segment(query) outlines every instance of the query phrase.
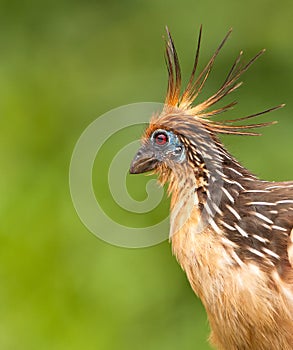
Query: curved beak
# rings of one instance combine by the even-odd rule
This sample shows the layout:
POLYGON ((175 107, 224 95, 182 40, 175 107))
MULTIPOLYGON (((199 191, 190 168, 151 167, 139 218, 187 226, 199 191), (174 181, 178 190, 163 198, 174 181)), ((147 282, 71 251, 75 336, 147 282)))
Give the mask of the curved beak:
POLYGON ((141 147, 136 154, 133 159, 130 166, 130 171, 129 169, 130 174, 138 174, 146 172, 153 170, 156 166, 158 161, 155 157, 153 150, 151 150, 149 146, 146 144, 141 147))

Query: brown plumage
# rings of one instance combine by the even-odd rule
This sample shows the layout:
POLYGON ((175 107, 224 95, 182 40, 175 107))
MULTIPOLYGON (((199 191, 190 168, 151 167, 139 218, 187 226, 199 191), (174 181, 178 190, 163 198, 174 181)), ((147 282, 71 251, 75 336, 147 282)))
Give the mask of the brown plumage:
POLYGON ((218 133, 246 135, 258 135, 253 129, 271 124, 271 122, 243 125, 237 123, 260 115, 282 107, 282 105, 246 117, 220 122, 213 121, 209 118, 233 108, 235 101, 217 109, 211 109, 212 106, 240 86, 239 78, 263 52, 263 50, 245 65, 241 65, 242 52, 238 56, 220 89, 204 102, 194 105, 195 100, 201 92, 214 64, 215 59, 231 32, 227 34, 208 63, 199 75, 195 77, 197 68, 202 30, 200 29, 195 61, 190 79, 185 90, 181 93, 181 74, 179 62, 173 41, 167 29, 166 62, 169 76, 167 95, 164 108, 160 115, 154 116, 142 139, 142 146, 132 162, 130 173, 139 173, 152 170, 158 174, 161 183, 168 182, 171 199, 170 236, 173 252, 184 270, 194 291, 201 299, 206 309, 211 327, 211 342, 219 349, 257 349, 262 350, 293 349, 293 182, 271 182, 258 179, 227 152, 218 137, 218 133))

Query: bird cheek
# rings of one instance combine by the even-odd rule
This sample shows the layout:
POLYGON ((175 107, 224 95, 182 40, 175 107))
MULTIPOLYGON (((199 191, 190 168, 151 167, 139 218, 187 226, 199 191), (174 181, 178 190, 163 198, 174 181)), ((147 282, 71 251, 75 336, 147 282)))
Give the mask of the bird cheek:
POLYGON ((186 154, 184 150, 183 151, 182 149, 180 154, 177 154, 177 162, 179 163, 183 163, 186 159, 186 154))
POLYGON ((179 147, 176 147, 174 151, 172 153, 170 158, 175 162, 177 163, 181 163, 185 161, 186 159, 186 157, 184 149, 182 147, 178 146, 179 147))

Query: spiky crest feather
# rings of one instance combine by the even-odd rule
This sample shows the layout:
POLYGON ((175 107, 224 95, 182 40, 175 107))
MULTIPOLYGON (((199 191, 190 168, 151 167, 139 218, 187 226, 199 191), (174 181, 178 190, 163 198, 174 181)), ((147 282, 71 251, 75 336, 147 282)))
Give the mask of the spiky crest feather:
POLYGON ((256 136, 261 134, 247 130, 267 126, 277 122, 268 122, 245 125, 236 125, 232 123, 253 118, 283 107, 284 104, 279 105, 257 113, 232 120, 228 120, 216 122, 209 119, 230 109, 238 102, 234 101, 218 109, 208 110, 214 105, 239 87, 243 83, 238 81, 242 74, 266 51, 263 49, 246 64, 240 66, 243 51, 240 52, 223 83, 216 93, 200 104, 193 106, 194 102, 203 89, 215 62, 217 56, 231 34, 232 29, 230 29, 204 68, 195 79, 195 75, 197 70, 198 64, 202 33, 202 25, 199 31, 197 46, 194 63, 190 78, 185 89, 181 95, 181 87, 182 89, 181 70, 174 42, 168 28, 166 26, 167 36, 165 51, 165 57, 168 73, 168 84, 164 110, 160 116, 152 119, 158 123, 161 118, 164 119, 170 114, 181 112, 193 116, 196 120, 201 122, 206 129, 215 133, 228 134, 249 135, 256 136))

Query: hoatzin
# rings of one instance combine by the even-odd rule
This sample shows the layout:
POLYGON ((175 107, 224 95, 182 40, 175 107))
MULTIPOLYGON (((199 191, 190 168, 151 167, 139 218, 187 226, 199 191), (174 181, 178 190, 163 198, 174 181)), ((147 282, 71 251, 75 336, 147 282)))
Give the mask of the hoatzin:
POLYGON ((260 52, 246 64, 241 63, 242 51, 235 60, 226 78, 217 92, 203 102, 196 104, 194 102, 201 92, 212 69, 215 59, 231 32, 229 31, 203 70, 196 75, 202 31, 201 27, 200 29, 194 64, 190 78, 185 89, 181 91, 181 72, 178 58, 172 38, 167 28, 166 51, 166 61, 168 72, 168 84, 166 100, 162 112, 153 116, 142 138, 142 144, 131 164, 130 173, 136 174, 151 171, 157 173, 161 183, 169 183, 168 190, 171 195, 170 236, 173 252, 186 274, 193 290, 200 298, 206 310, 211 328, 210 342, 218 349, 259 350, 286 350, 293 349, 293 182, 271 182, 259 179, 237 161, 225 148, 219 138, 219 134, 258 135, 253 129, 273 124, 269 122, 244 125, 237 123, 282 107, 282 105, 251 115, 231 120, 215 121, 210 118, 232 108, 236 101, 216 109, 211 107, 240 86, 239 78, 264 51, 260 52))

